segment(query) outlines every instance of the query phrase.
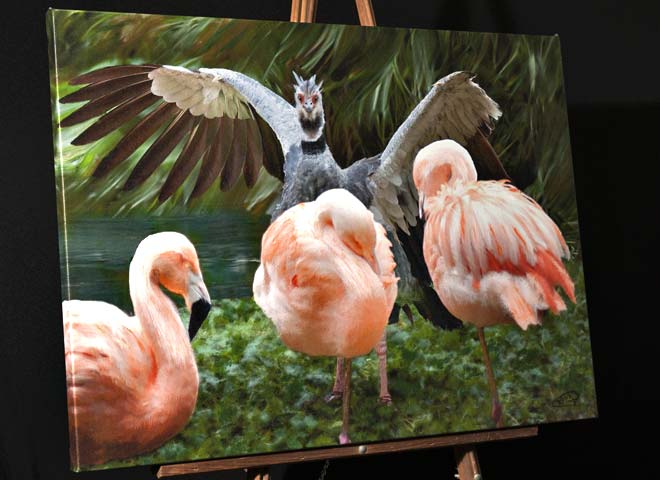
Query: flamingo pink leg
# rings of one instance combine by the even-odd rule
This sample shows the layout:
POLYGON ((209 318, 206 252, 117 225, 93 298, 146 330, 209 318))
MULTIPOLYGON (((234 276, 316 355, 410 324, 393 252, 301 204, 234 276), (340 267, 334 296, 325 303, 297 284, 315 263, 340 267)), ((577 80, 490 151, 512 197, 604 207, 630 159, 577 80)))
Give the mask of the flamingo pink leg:
POLYGON ((387 335, 385 330, 382 337, 376 347, 376 352, 378 356, 379 362, 380 388, 379 401, 384 404, 389 405, 392 403, 392 399, 388 389, 387 366, 387 341, 386 339, 387 335))
POLYGON ((491 363, 489 356, 483 327, 478 327, 477 330, 482 350, 492 401, 492 408, 491 415, 497 427, 499 428, 503 427, 502 416, 502 407, 500 402, 495 379, 491 363))
POLYGON ((339 398, 343 398, 344 388, 344 359, 338 356, 336 366, 335 381, 331 392, 325 396, 324 400, 329 403, 339 398))
POLYGON ((346 358, 347 359, 342 359, 344 364, 344 387, 342 407, 342 428, 339 437, 339 444, 346 444, 351 443, 348 433, 349 423, 350 405, 351 385, 350 387, 351 377, 351 367, 352 359, 346 358))

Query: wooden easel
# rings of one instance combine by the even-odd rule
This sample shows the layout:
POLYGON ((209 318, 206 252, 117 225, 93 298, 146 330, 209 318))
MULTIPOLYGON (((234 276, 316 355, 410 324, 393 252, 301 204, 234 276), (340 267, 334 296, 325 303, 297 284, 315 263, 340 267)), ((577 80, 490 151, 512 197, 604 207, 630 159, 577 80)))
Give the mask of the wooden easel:
POLYGON ((270 465, 334 459, 348 457, 444 447, 453 447, 457 463, 458 475, 459 480, 476 480, 480 472, 475 449, 478 443, 516 439, 537 436, 539 427, 533 426, 472 433, 468 433, 416 439, 385 442, 366 445, 356 444, 329 448, 241 457, 176 464, 161 466, 156 474, 158 478, 181 475, 241 469, 246 469, 248 480, 269 480, 268 470, 270 465))
MULTIPOLYGON (((355 456, 453 446, 458 472, 456 476, 459 480, 481 480, 481 473, 476 452, 476 444, 481 443, 530 437, 538 435, 538 426, 496 430, 485 432, 469 433, 418 439, 395 441, 366 445, 351 445, 297 452, 280 453, 187 463, 161 466, 156 474, 158 478, 189 474, 238 469, 246 469, 248 480, 269 480, 269 465, 324 460, 355 456)), ((318 0, 292 0, 290 22, 313 23, 315 19, 318 0)), ((361 26, 377 26, 371 0, 355 0, 361 26)))

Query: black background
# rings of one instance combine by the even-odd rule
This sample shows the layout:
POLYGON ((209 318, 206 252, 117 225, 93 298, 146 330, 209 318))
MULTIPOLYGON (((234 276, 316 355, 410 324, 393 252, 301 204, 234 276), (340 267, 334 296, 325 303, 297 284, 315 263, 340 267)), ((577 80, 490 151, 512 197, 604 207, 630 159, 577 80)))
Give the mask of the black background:
MULTIPOLYGON (((373 0, 378 25, 560 35, 561 40, 579 210, 600 419, 542 426, 537 438, 480 446, 479 457, 485 479, 630 477, 635 466, 652 478, 651 454, 641 440, 623 433, 624 426, 650 430, 658 403, 656 343, 658 316, 652 306, 659 282, 654 276, 659 217, 656 198, 658 117, 660 110, 658 55, 660 14, 656 3, 653 8, 632 2, 586 1, 441 1, 405 0, 390 2, 373 0)), ((149 479, 156 470, 150 467, 78 474, 68 472, 68 442, 60 298, 54 178, 50 119, 45 14, 47 7, 281 20, 289 19, 290 1, 223 0, 99 1, 18 1, 2 6, 0 35, 2 87, 0 91, 1 145, 0 192, 0 262, 2 302, 0 309, 0 476, 11 478, 149 479)), ((451 448, 332 461, 326 478, 399 478, 402 471, 412 477, 453 479, 454 467, 451 448)), ((358 23, 353 1, 320 0, 317 21, 327 23, 358 23)), ((314 462, 277 468, 275 477, 317 479, 323 464, 314 462)), ((194 478, 244 478, 241 471, 200 476, 194 478)))

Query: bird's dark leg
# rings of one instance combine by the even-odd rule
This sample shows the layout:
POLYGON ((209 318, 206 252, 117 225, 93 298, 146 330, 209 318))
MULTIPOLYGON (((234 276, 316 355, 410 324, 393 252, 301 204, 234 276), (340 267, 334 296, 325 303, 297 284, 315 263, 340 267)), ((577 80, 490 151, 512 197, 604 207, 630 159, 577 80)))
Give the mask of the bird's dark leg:
POLYGON ((409 305, 408 304, 404 304, 402 308, 402 309, 406 315, 411 325, 415 324, 414 323, 414 318, 413 313, 409 305))
POLYGON ((487 348, 484 330, 483 327, 478 327, 477 330, 482 350, 487 376, 490 391, 492 400, 492 408, 491 415, 495 423, 496 427, 500 428, 503 426, 502 417, 502 407, 500 403, 497 388, 493 371, 487 348))
POLYGON ((351 442, 348 434, 349 422, 350 404, 351 384, 350 386, 351 378, 351 367, 352 359, 348 358, 344 358, 344 387, 342 407, 342 428, 339 437, 339 443, 343 445, 351 442))
POLYGON ((343 396, 345 386, 344 379, 344 359, 339 357, 337 359, 336 368, 335 381, 331 392, 325 396, 324 400, 327 402, 331 402, 343 396))
POLYGON ((388 319, 388 323, 386 324, 394 324, 398 323, 399 319, 399 313, 401 309, 399 305, 395 303, 388 319))
POLYGON ((387 331, 384 330, 383 334, 376 347, 376 351, 379 361, 380 388, 379 401, 384 404, 389 405, 392 403, 391 396, 388 389, 387 364, 387 331))

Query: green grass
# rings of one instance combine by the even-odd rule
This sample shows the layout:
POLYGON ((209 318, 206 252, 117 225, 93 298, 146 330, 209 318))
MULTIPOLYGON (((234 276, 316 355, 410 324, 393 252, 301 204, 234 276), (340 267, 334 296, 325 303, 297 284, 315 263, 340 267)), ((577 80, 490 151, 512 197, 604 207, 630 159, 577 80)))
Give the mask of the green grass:
MULTIPOLYGON (((178 435, 153 453, 127 460, 111 462, 103 467, 152 464, 336 445, 341 423, 341 403, 326 404, 322 398, 332 387, 335 359, 310 357, 288 350, 278 338, 274 327, 251 299, 241 300, 218 301, 193 344, 200 374, 200 387, 197 407, 187 427, 178 435)), ((350 433, 354 443, 493 428, 489 393, 476 330, 471 325, 454 332, 439 331, 416 314, 413 325, 402 315, 401 322, 388 326, 388 364, 392 406, 378 404, 378 363, 375 352, 355 360, 352 381, 353 390, 350 433)), ((503 407, 505 426, 512 426, 593 417, 597 414, 582 271, 579 260, 567 265, 576 285, 577 303, 557 317, 548 314, 541 328, 530 328, 526 333, 514 326, 492 327, 486 334, 503 407), (574 404, 558 403, 562 394, 573 392, 574 404)))

